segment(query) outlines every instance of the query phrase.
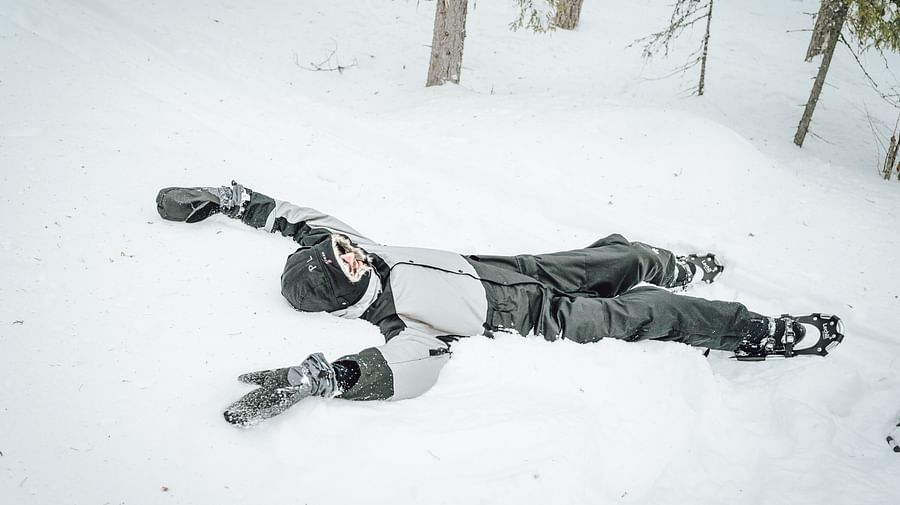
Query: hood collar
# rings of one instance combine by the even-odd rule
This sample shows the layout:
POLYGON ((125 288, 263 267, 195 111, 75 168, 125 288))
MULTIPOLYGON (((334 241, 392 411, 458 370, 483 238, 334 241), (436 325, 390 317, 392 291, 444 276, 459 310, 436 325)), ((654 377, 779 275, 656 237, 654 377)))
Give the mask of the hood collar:
POLYGON ((377 274, 373 271, 369 277, 367 289, 358 302, 348 307, 331 312, 333 315, 344 318, 353 319, 359 318, 372 304, 382 292, 381 281, 377 274))

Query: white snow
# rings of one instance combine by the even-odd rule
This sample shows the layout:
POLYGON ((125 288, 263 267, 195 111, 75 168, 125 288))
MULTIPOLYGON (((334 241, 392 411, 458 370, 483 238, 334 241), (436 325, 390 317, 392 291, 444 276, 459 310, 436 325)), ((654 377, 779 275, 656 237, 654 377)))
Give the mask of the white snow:
MULTIPOLYGON (((669 15, 666 1, 586 2, 578 30, 544 36, 509 32, 512 1, 471 4, 461 85, 425 89, 434 2, 357 0, 249 2, 0 0, 0 426, 0 504, 420 503, 611 504, 894 504, 900 502, 900 459, 884 441, 900 403, 900 232, 900 182, 878 179, 879 153, 866 116, 892 127, 898 113, 879 100, 845 48, 839 48, 806 145, 798 150, 791 141, 818 64, 802 62, 817 1, 741 0, 715 4, 706 97, 688 96, 698 72, 661 80, 699 42, 699 28, 676 42, 673 57, 645 63, 630 42, 659 28, 669 15), (279 275, 293 243, 219 217, 194 225, 165 222, 156 214, 154 196, 165 185, 223 185, 233 178, 262 192, 334 214, 382 243, 501 254, 572 249, 614 232, 684 253, 715 251, 728 265, 721 282, 691 291, 696 296, 740 301, 761 314, 832 312, 843 316, 847 338, 830 357, 747 364, 677 344, 607 341, 586 345, 504 335, 460 341, 435 387, 420 398, 393 403, 310 399, 252 430, 236 430, 221 418, 223 408, 249 389, 234 380, 241 372, 294 364, 316 350, 332 359, 382 342, 377 329, 364 322, 296 312, 280 297, 279 275), (343 72, 305 70, 329 57, 343 72)), ((890 84, 891 73, 872 55, 865 58, 874 77, 890 84)))

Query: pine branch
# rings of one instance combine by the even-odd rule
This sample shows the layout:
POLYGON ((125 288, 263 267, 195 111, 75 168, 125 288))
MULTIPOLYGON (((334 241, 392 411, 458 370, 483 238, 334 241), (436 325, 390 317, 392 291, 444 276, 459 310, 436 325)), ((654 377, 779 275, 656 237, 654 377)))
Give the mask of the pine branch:
POLYGON ((701 4, 699 0, 678 0, 673 11, 668 24, 665 29, 635 40, 625 48, 630 48, 638 44, 645 43, 641 56, 648 60, 662 48, 664 56, 668 56, 671 42, 687 28, 706 19, 707 13, 700 14, 701 10, 705 10, 708 4, 701 4), (685 2, 689 3, 685 7, 685 2))

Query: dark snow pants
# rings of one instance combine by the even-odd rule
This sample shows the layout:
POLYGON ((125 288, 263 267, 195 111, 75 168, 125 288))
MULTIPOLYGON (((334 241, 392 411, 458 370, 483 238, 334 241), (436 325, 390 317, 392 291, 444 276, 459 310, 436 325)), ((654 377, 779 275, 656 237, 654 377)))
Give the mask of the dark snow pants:
POLYGON ((637 242, 631 242, 616 234, 600 240, 583 249, 537 255, 497 256, 468 256, 482 280, 489 300, 488 326, 491 330, 512 329, 524 334, 534 333, 550 340, 563 338, 579 342, 592 342, 608 337, 633 341, 650 339, 681 342, 696 346, 730 351, 736 349, 748 331, 750 319, 763 317, 751 312, 740 303, 715 301, 681 295, 657 286, 673 286, 676 273, 675 257, 672 252, 637 242), (657 285, 635 287, 642 282, 657 285))

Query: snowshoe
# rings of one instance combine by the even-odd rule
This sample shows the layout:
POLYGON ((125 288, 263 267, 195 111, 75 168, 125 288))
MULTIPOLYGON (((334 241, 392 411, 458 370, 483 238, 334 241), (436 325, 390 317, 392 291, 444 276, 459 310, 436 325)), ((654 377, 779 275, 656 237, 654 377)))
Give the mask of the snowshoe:
POLYGON ((717 261, 715 254, 711 253, 703 255, 692 254, 685 256, 677 256, 675 260, 677 268, 676 278, 669 287, 674 288, 687 289, 689 284, 693 284, 698 282, 711 283, 724 271, 724 266, 717 261))
POLYGON ((893 452, 900 453, 900 416, 899 414, 896 423, 896 425, 891 431, 886 438, 887 443, 892 447, 893 452))
POLYGON ((693 277, 690 283, 699 280, 705 283, 712 283, 724 270, 724 266, 716 260, 715 254, 709 253, 703 256, 692 254, 684 257, 684 260, 695 267, 693 277), (702 274, 701 279, 696 279, 696 274, 702 274))
POLYGON ((788 358, 799 355, 814 355, 825 356, 844 339, 842 324, 840 318, 833 315, 818 313, 812 314, 799 316, 783 315, 781 317, 768 319, 769 331, 761 336, 746 338, 735 352, 734 358, 743 361, 761 361, 773 357, 781 357, 788 358), (814 343, 806 334, 813 329, 818 332, 811 337, 817 337, 814 343), (804 345, 798 345, 805 341, 804 345))

